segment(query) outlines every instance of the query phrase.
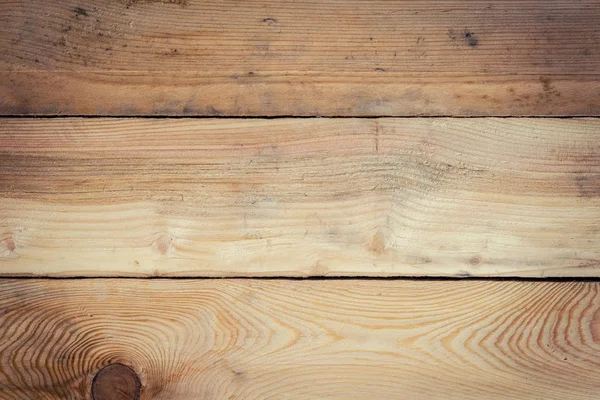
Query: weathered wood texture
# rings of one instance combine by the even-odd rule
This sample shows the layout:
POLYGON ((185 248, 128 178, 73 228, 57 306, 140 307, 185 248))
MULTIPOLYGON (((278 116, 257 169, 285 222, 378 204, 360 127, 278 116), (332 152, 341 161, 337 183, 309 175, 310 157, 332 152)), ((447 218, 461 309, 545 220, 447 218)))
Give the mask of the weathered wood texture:
POLYGON ((114 362, 130 366, 139 376, 142 383, 141 400, 308 399, 597 399, 600 391, 600 284, 586 283, 359 280, 293 281, 263 280, 92 280, 2 280, 0 286, 0 397, 5 400, 42 399, 89 399, 91 380, 99 369, 114 362))
POLYGON ((595 0, 525 1, 396 1, 318 0, 296 1, 114 0, 110 1, 72 0, 17 0, 0 2, 0 114, 185 115, 390 115, 600 115, 600 2, 595 0))
POLYGON ((82 119, 66 119, 5 119, 0 122, 0 273, 7 275, 169 275, 208 276, 409 275, 600 276, 600 119, 296 119, 255 120, 82 119))

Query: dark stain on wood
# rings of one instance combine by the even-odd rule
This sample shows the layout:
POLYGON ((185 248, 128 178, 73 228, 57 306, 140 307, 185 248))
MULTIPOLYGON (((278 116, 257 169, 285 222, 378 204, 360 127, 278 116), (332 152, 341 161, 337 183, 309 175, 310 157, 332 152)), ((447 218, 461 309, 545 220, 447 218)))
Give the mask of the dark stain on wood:
POLYGON ((125 0, 126 8, 130 8, 132 6, 140 4, 160 3, 167 4, 175 4, 180 6, 183 7, 187 6, 187 0, 125 0))
POLYGON ((541 84, 542 84, 544 92, 548 92, 552 91, 551 81, 549 78, 545 77, 540 77, 539 79, 541 84))
POLYGON ((600 196, 600 176, 596 175, 588 174, 583 174, 579 173, 574 178, 577 185, 579 197, 584 198, 592 198, 600 196))
POLYGON ((600 266, 600 260, 590 259, 586 259, 588 260, 582 260, 577 266, 577 267, 582 268, 598 268, 596 267, 600 266))
POLYGON ((140 398, 141 384, 139 377, 131 368, 119 363, 114 363, 103 368, 97 373, 93 379, 91 389, 92 400, 137 400, 140 398))
POLYGON ((478 40, 474 32, 469 32, 471 31, 466 30, 463 36, 465 41, 469 46, 474 48, 477 47, 478 47, 478 40))
POLYGON ((538 96, 538 103, 551 101, 555 98, 561 97, 561 94, 552 83, 551 79, 547 77, 540 76, 539 80, 542 85, 543 92, 538 96))
POLYGON ((79 7, 75 7, 73 10, 76 14, 78 16, 88 16, 87 10, 83 8, 79 7))
MULTIPOLYGON (((461 35, 465 43, 469 46, 473 48, 474 48, 478 47, 479 43, 479 41, 475 33, 467 29, 465 29, 464 33, 461 35)), ((448 29, 448 36, 451 40, 455 41, 458 37, 457 33, 452 29, 448 29)))

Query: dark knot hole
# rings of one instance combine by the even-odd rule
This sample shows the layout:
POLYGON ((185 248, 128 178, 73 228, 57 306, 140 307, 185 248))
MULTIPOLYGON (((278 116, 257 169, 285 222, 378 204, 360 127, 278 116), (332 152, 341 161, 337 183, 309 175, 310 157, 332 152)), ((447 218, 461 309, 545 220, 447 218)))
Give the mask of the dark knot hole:
POLYGON ((119 363, 115 363, 106 366, 97 373, 93 379, 91 389, 92 400, 139 400, 141 388, 141 383, 137 374, 129 367, 119 363))

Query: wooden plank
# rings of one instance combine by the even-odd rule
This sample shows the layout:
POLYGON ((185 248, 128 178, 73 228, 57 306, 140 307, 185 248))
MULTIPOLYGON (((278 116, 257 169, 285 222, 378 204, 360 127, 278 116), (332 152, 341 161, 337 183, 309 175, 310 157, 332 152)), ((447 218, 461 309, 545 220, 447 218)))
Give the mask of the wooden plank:
POLYGON ((86 0, 13 0, 0 2, 0 114, 101 115, 333 115, 354 116, 457 115, 600 115, 600 34, 598 30, 600 4, 597 0, 461 1, 399 1, 329 0, 284 1, 128 0, 108 1, 86 0))
POLYGON ((130 367, 141 382, 141 399, 412 399, 597 399, 600 388, 600 288, 599 283, 478 281, 327 280, 322 281, 282 280, 168 280, 95 279, 89 280, 2 280, 0 284, 0 398, 4 399, 88 399, 93 376, 106 365, 121 364, 130 367))
POLYGON ((184 275, 189 276, 340 276, 446 275, 455 276, 600 276, 600 119, 322 119, 5 119, 0 122, 0 268, 3 275, 108 276, 184 275))

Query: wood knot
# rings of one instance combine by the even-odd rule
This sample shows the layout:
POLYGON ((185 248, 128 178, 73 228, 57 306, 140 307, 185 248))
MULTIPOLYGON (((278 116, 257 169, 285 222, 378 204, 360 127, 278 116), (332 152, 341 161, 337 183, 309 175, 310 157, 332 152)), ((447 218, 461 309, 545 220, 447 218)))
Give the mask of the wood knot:
POLYGON ((173 238, 166 235, 163 235, 157 239, 153 244, 154 249, 160 254, 164 256, 169 256, 173 253, 175 249, 174 250, 173 238))
POLYGON ((0 240, 0 259, 5 258, 12 259, 19 258, 19 254, 16 251, 16 244, 13 238, 10 236, 0 240))
POLYGON ((15 250, 15 243, 13 239, 9 238, 4 241, 6 247, 9 252, 14 252, 15 250))
POLYGON ((483 259, 479 256, 473 256, 469 261, 470 265, 475 267, 480 265, 483 261, 483 259))
POLYGON ((138 400, 140 396, 141 384, 139 377, 131 368, 119 363, 115 363, 102 368, 95 376, 92 382, 91 392, 93 400, 138 400))
POLYGON ((370 252, 376 255, 380 255, 384 253, 385 251, 385 238, 382 232, 377 232, 373 237, 370 243, 369 244, 368 248, 370 252))

